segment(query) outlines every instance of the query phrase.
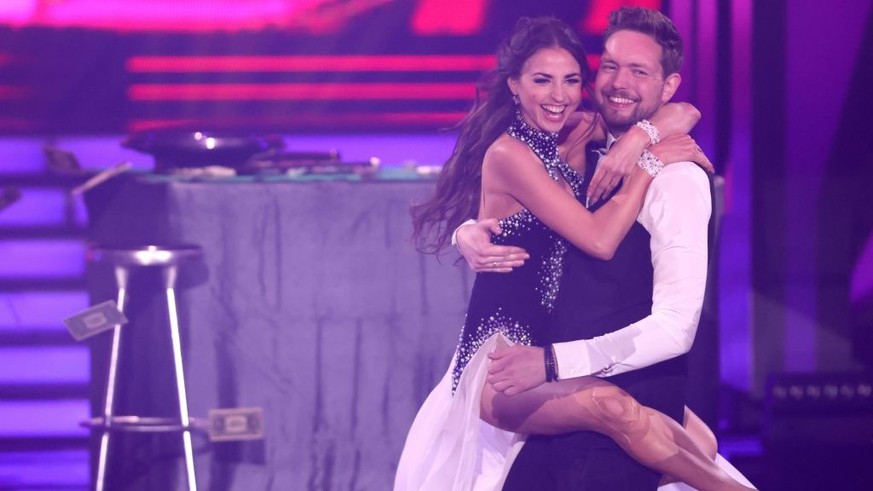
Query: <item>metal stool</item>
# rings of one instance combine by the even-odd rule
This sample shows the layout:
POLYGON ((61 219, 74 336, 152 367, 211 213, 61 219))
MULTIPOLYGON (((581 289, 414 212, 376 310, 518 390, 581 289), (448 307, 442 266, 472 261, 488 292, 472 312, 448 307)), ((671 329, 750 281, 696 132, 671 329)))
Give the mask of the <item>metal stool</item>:
POLYGON ((93 245, 88 248, 87 257, 90 262, 104 262, 113 265, 118 290, 117 303, 120 310, 124 311, 129 277, 133 269, 145 267, 161 267, 168 309, 175 377, 179 407, 179 419, 130 416, 115 416, 113 408, 116 385, 116 379, 122 330, 119 324, 114 328, 102 419, 97 417, 85 424, 102 430, 95 491, 104 491, 110 438, 113 431, 132 431, 149 432, 182 431, 188 488, 196 491, 193 450, 181 350, 179 329, 174 289, 180 264, 201 257, 202 251, 199 246, 191 245, 124 247, 108 247, 93 245))

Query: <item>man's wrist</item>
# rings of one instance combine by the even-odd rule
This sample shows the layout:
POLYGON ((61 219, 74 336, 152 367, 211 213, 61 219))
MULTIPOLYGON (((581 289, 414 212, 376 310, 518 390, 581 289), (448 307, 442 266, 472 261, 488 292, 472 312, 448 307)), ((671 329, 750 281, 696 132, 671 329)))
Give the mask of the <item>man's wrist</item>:
POLYGON ((457 246, 457 236, 458 232, 463 226, 477 223, 476 219, 469 219, 464 222, 454 229, 451 238, 451 246, 457 246))
POLYGON ((546 378, 546 382, 552 382, 558 380, 558 374, 556 366, 556 362, 553 349, 551 343, 543 347, 544 362, 546 378))
POLYGON ((554 356, 554 360, 557 376, 557 380, 561 380, 590 375, 592 374, 590 358, 584 339, 575 341, 554 343, 551 346, 554 356))

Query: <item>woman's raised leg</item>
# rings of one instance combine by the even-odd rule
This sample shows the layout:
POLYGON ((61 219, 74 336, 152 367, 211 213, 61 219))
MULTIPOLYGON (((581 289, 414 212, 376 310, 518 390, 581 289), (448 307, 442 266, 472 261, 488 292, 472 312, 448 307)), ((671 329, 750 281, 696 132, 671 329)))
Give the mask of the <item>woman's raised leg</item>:
MULTIPOLYGON (((718 443, 716 438, 709 426, 694 413, 687 405, 684 409, 684 413, 682 426, 696 446, 707 456, 714 461, 718 452, 718 443)), ((674 477, 665 474, 662 478, 661 485, 678 481, 674 477)))
POLYGON ((481 416, 484 421, 505 430, 528 434, 558 434, 583 430, 595 431, 607 435, 639 462, 666 475, 672 476, 702 491, 717 490, 750 490, 726 474, 694 441, 689 434, 677 422, 657 411, 642 405, 620 388, 596 377, 580 378, 545 384, 531 390, 511 396, 496 392, 487 384, 483 389, 481 405, 481 416))

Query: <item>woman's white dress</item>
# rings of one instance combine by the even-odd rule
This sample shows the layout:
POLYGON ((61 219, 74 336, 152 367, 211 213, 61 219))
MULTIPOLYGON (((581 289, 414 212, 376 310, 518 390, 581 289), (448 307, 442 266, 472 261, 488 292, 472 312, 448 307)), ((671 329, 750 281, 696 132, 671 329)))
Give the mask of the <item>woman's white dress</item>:
MULTIPOLYGON (((524 443, 524 435, 501 430, 479 419, 479 402, 487 373, 488 361, 487 354, 495 349, 498 335, 492 335, 480 348, 467 365, 452 398, 452 365, 422 405, 408 433, 395 478, 394 491, 499 491, 513 460, 524 443)), ((719 454, 716 461, 728 474, 747 486, 753 486, 736 468, 719 454)), ((696 491, 685 483, 671 483, 658 487, 659 491, 696 491)))

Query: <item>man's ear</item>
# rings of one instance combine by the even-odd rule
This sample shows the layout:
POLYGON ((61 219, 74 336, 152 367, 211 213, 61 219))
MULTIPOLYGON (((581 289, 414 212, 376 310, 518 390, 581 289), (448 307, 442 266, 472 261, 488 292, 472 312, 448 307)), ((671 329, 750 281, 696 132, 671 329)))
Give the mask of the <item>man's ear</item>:
POLYGON ((681 76, 677 73, 673 73, 666 77, 663 89, 661 98, 663 103, 669 102, 674 95, 678 89, 680 85, 681 81, 681 76))

